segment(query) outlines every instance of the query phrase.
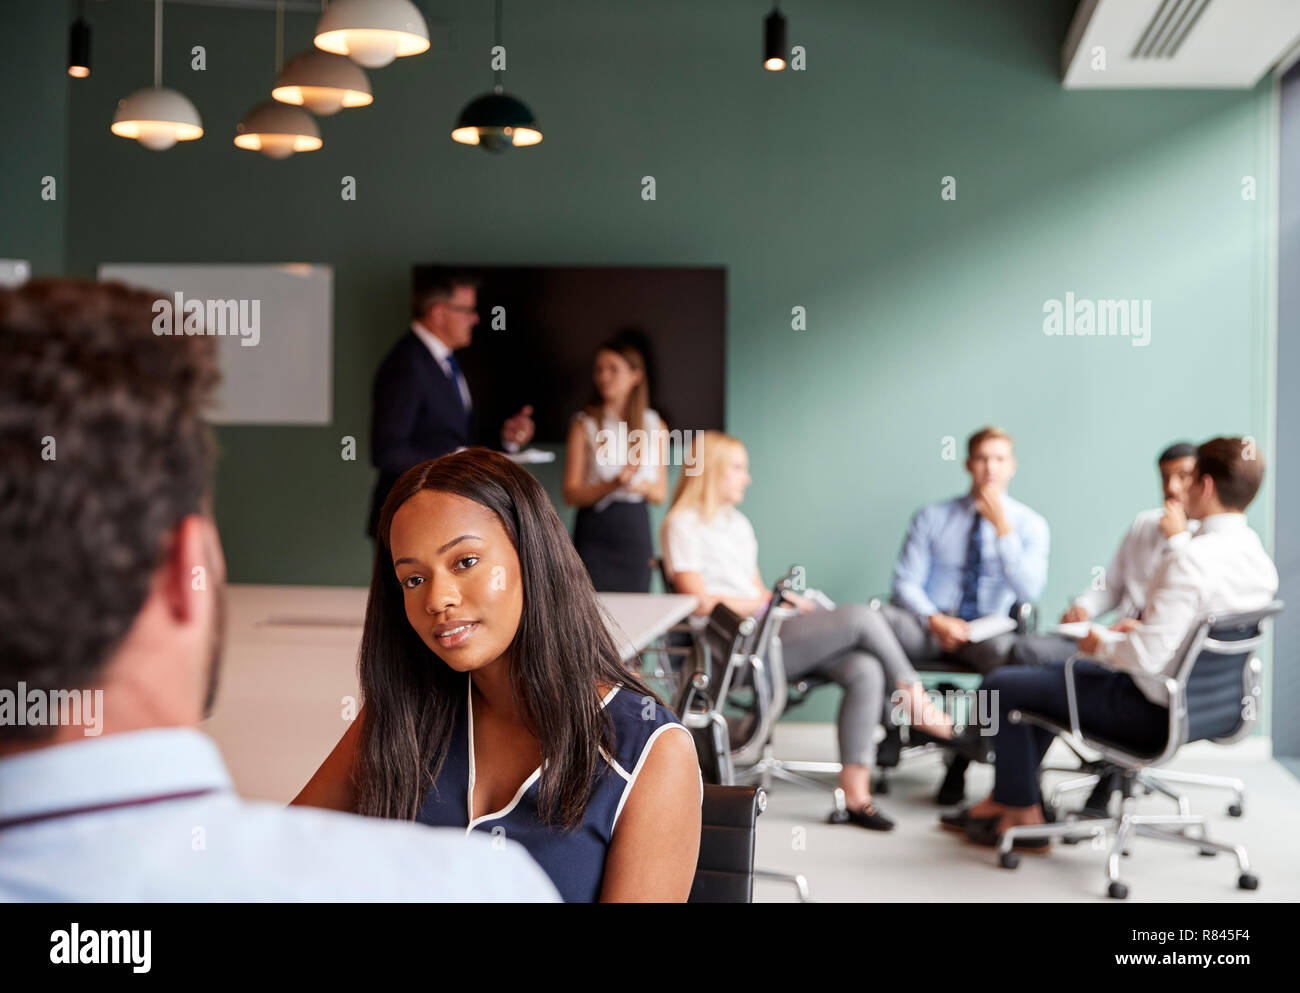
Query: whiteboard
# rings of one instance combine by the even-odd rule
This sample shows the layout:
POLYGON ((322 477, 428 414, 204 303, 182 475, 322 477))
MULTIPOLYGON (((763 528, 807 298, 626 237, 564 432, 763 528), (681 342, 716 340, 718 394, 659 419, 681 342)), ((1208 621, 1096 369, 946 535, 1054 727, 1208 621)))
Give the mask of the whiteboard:
POLYGON ((155 304, 155 334, 184 333, 185 320, 192 314, 203 314, 203 328, 217 340, 222 379, 209 420, 218 424, 330 424, 332 420, 332 266, 293 263, 268 265, 208 264, 102 264, 99 269, 100 280, 115 280, 160 294, 155 304))

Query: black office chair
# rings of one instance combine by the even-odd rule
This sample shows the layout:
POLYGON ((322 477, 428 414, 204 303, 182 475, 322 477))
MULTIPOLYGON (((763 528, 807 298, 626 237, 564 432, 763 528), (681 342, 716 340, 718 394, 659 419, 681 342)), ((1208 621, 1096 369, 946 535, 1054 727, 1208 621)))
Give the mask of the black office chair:
POLYGON ((731 786, 705 785, 703 798, 701 840, 696 872, 688 901, 692 903, 752 903, 757 816, 765 810, 766 799, 762 790, 754 786, 731 786))
MULTIPOLYGON (((1065 667, 1070 726, 1028 711, 1012 711, 1008 718, 1037 725, 1059 735, 1069 735, 1101 755, 1106 765, 1102 771, 1121 798, 1118 814, 1096 813, 1070 816, 1050 824, 1012 827, 1002 837, 999 858, 1002 867, 1015 869, 1020 856, 1012 850, 1017 838, 1058 838, 1070 844, 1083 837, 1115 834, 1107 861, 1108 896, 1126 899, 1129 887, 1119 880, 1120 860, 1135 835, 1191 845, 1207 856, 1229 851, 1237 858, 1239 889, 1255 890, 1259 881, 1251 871, 1246 849, 1209 840, 1204 817, 1188 813, 1184 799, 1167 786, 1170 782, 1188 782, 1186 775, 1176 780, 1159 768, 1173 758, 1182 744, 1203 739, 1226 744, 1248 735, 1255 725, 1259 707, 1261 665, 1255 653, 1269 620, 1284 608, 1279 600, 1260 610, 1200 618, 1178 650, 1175 678, 1130 670, 1132 679, 1162 685, 1169 697, 1169 721, 1165 747, 1156 754, 1140 754, 1127 745, 1096 736, 1079 725, 1073 669, 1081 654, 1072 655, 1065 667), (1179 801, 1178 814, 1137 814, 1135 789, 1144 787, 1179 801)), ((1204 785, 1224 785, 1207 777, 1196 777, 1204 785)))
MULTIPOLYGON (((770 607, 762 622, 738 615, 720 603, 712 612, 700 634, 700 650, 693 656, 696 668, 684 676, 678 696, 673 701, 673 710, 694 738, 706 791, 712 786, 733 787, 737 780, 737 758, 746 763, 756 748, 768 739, 776 715, 772 707, 769 675, 764 656, 770 645, 770 636, 780 624, 780 616, 770 607), (734 746, 732 732, 740 744, 734 746), (737 706, 727 707, 729 700, 737 706)), ((801 874, 754 869, 755 877, 792 884, 803 902, 811 899, 806 878, 801 874)), ((754 769, 741 765, 742 775, 754 769)), ((765 798, 763 790, 758 788, 758 797, 765 798)))

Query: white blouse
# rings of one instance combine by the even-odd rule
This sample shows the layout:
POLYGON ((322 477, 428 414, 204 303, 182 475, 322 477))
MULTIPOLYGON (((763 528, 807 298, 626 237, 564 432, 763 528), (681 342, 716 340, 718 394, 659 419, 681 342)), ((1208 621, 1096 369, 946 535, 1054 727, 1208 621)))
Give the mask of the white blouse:
MULTIPOLYGON (((629 452, 640 461, 632 482, 654 483, 659 479, 662 421, 655 410, 647 407, 643 416, 643 437, 631 436, 627 425, 605 408, 599 423, 586 412, 577 413, 574 418, 582 425, 587 442, 587 455, 583 480, 585 486, 614 481, 628 464, 629 452)), ((644 495, 620 489, 609 494, 593 505, 593 510, 603 510, 611 501, 644 502, 644 495)))
POLYGON ((702 521, 696 509, 672 510, 665 519, 661 531, 661 548, 665 564, 670 575, 680 572, 696 572, 700 574, 707 592, 714 595, 752 597, 759 594, 754 582, 758 571, 757 542, 751 523, 745 515, 733 506, 720 509, 710 521, 702 521))

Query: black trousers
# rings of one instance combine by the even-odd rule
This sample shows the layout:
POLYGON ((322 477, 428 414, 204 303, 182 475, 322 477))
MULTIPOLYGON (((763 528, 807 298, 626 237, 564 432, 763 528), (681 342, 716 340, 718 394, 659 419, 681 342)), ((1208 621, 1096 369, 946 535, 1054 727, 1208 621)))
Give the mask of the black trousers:
MULTIPOLYGON (((1007 715, 1014 709, 1028 710, 1069 726, 1069 715, 1063 662, 1051 662, 1035 665, 1007 665, 985 677, 979 691, 997 693, 998 724, 994 744, 996 759, 994 801, 1010 806, 1029 807, 1039 803, 1038 769, 1054 737, 1049 731, 1029 724, 1011 724, 1007 715)), ((1148 700, 1127 674, 1083 659, 1074 666, 1080 727, 1141 752, 1157 752, 1166 742, 1169 717, 1167 709, 1148 700)))
POLYGON ((612 501, 599 512, 589 507, 579 509, 575 519, 574 543, 597 591, 607 592, 649 593, 651 578, 650 560, 653 555, 648 507, 645 502, 612 501))

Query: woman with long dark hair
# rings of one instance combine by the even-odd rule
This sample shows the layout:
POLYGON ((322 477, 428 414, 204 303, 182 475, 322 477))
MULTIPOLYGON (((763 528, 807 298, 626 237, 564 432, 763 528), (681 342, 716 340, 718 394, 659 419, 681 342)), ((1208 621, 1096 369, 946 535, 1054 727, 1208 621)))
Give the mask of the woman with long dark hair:
POLYGON ((474 448, 417 465, 400 477, 383 505, 360 655, 364 710, 294 802, 501 835, 525 845, 567 901, 684 900, 690 891, 698 852, 702 787, 693 744, 685 729, 621 660, 589 579, 543 489, 531 475, 498 453, 474 448))
POLYGON ((649 406, 649 385, 646 358, 635 343, 615 337, 597 347, 593 365, 593 394, 586 408, 573 417, 568 438, 563 493, 564 502, 578 508, 574 526, 574 545, 596 588, 604 592, 650 592, 652 545, 648 502, 662 503, 667 497, 667 437, 659 414, 649 406))

